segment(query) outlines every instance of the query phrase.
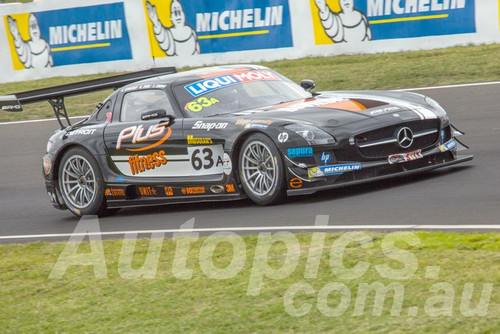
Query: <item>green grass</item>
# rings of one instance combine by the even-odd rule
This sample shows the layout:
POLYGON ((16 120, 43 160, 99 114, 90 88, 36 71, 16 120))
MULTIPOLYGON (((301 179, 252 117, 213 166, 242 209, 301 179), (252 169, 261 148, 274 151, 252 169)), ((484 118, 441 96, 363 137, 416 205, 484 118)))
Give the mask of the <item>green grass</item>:
MULTIPOLYGON (((0 272, 0 326, 2 333, 77 332, 127 332, 154 333, 177 332, 255 332, 416 333, 500 333, 500 233, 481 234, 432 233, 422 232, 414 234, 421 243, 412 247, 400 242, 396 246, 410 253, 418 262, 415 273, 407 279, 399 280, 383 278, 375 269, 375 265, 386 264, 395 269, 401 269, 409 264, 389 259, 395 252, 385 254, 380 250, 384 234, 369 233, 374 242, 371 248, 363 248, 355 242, 346 249, 343 265, 351 268, 361 260, 371 265, 365 275, 351 280, 339 278, 333 274, 330 259, 331 245, 338 240, 340 234, 326 234, 325 246, 313 248, 322 250, 317 278, 303 278, 312 234, 296 234, 300 244, 300 253, 291 253, 301 259, 289 277, 273 280, 265 277, 259 296, 247 295, 258 240, 258 236, 245 236, 246 258, 243 269, 232 278, 222 280, 210 279, 200 268, 200 249, 207 238, 201 238, 191 245, 187 265, 193 272, 192 279, 178 279, 173 276, 172 267, 176 244, 171 238, 163 240, 156 277, 152 279, 141 278, 127 279, 120 277, 120 256, 123 240, 103 241, 107 270, 107 278, 95 278, 93 268, 89 266, 70 266, 61 279, 47 278, 66 244, 42 242, 14 245, 1 245, 0 272), (374 294, 369 294, 362 315, 353 316, 358 287, 376 282, 402 285, 405 291, 400 316, 390 316, 394 293, 388 294, 380 316, 371 314, 374 308, 374 294), (343 314, 336 317, 325 316, 318 309, 317 302, 319 289, 332 282, 343 283, 351 293, 351 302, 343 314), (483 284, 490 283, 494 285, 486 315, 469 317, 462 314, 460 307, 463 289, 466 283, 474 283, 472 306, 478 304, 483 284), (284 295, 292 285, 299 282, 308 284, 315 290, 311 295, 299 293, 295 299, 295 307, 310 303, 311 309, 306 315, 299 317, 290 316, 284 309, 284 295), (431 290, 444 285, 454 292, 450 316, 438 316, 424 306, 445 292, 431 290), (426 276, 427 266, 439 266, 438 278, 426 276), (408 315, 408 309, 413 306, 420 308, 415 316, 408 315)), ((233 259, 233 248, 223 239, 214 252, 213 262, 219 269, 227 266, 233 259)), ((267 258, 272 269, 283 265, 287 253, 283 241, 272 245, 267 258)), ((146 256, 149 244, 149 239, 139 239, 136 246, 132 266, 135 270, 141 267, 146 256)), ((339 304, 339 294, 334 292, 329 297, 329 305, 332 309, 339 304)), ((83 242, 78 253, 89 253, 89 243, 83 242)), ((434 309, 444 308, 442 299, 434 303, 434 309)))
POLYGON ((34 1, 32 0, 3 0, 3 3, 19 3, 17 2, 24 3, 29 3, 34 1))
MULTIPOLYGON (((500 80, 500 44, 487 45, 459 47, 438 50, 379 54, 369 55, 350 55, 326 57, 313 57, 296 60, 288 60, 259 63, 270 67, 282 73, 298 83, 303 78, 315 79, 318 90, 384 89, 391 89, 462 83, 500 80)), ((25 82, 0 84, 0 95, 35 89, 106 76, 109 74, 75 77, 62 77, 25 82)), ((110 91, 107 91, 68 98, 66 104, 71 115, 87 115, 93 111, 95 105, 109 95, 110 91)), ((0 122, 53 117, 52 110, 47 102, 25 106, 25 111, 20 113, 0 113, 0 122)))

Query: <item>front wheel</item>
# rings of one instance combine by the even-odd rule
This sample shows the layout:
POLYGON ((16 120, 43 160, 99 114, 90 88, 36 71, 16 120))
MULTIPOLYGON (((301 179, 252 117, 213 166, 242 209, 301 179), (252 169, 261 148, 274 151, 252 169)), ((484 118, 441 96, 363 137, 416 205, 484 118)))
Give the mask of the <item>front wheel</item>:
POLYGON ((98 165, 93 156, 85 150, 81 148, 72 148, 64 154, 59 166, 58 177, 59 187, 63 200, 70 211, 77 216, 88 215, 107 215, 106 204, 104 198, 104 182, 98 165))
POLYGON ((267 205, 276 204, 285 198, 285 191, 284 187, 285 177, 284 169, 280 153, 270 138, 262 134, 253 134, 245 140, 239 154, 239 174, 242 186, 249 198, 254 202, 261 205, 267 205))

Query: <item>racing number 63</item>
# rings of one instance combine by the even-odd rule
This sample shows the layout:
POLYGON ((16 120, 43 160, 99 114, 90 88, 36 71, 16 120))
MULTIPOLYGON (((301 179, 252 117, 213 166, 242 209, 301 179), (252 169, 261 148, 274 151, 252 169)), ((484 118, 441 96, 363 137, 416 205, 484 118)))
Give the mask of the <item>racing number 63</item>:
POLYGON ((191 161, 192 165, 195 170, 208 169, 212 168, 214 165, 213 155, 213 151, 209 148, 204 148, 203 150, 197 149, 194 150, 191 157, 191 161))
POLYGON ((185 109, 196 113, 201 111, 205 108, 207 108, 215 104, 221 102, 215 98, 200 97, 195 101, 194 101, 187 103, 185 109))

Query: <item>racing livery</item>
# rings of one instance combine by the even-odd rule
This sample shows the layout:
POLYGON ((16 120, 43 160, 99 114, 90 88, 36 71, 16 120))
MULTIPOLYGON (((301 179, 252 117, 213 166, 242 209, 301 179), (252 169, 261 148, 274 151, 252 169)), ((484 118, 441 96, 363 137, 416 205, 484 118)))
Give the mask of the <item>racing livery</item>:
POLYGON ((456 137, 463 134, 452 126, 444 109, 435 101, 423 95, 408 92, 378 91, 310 92, 315 86, 313 80, 303 80, 299 86, 270 68, 250 65, 235 65, 199 69, 186 72, 163 74, 154 71, 146 76, 131 74, 125 80, 120 76, 80 83, 77 87, 60 86, 43 91, 18 93, 0 99, 0 105, 4 110, 18 111, 21 104, 49 98, 57 115, 67 117, 63 96, 111 87, 117 88, 88 118, 73 125, 63 127, 49 139, 46 153, 42 159, 46 188, 53 205, 60 209, 68 209, 76 215, 97 214, 104 215, 123 207, 195 201, 234 200, 247 197, 261 205, 275 204, 287 196, 309 194, 320 190, 422 172, 471 160, 473 156, 458 154, 466 148, 456 137))

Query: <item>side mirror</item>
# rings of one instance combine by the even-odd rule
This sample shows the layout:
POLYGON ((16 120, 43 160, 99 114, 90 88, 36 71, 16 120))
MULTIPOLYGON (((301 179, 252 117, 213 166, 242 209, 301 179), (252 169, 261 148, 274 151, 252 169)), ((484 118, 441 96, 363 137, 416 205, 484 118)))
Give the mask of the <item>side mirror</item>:
POLYGON ((316 87, 314 80, 307 79, 303 79, 300 84, 302 88, 309 92, 316 87))
POLYGON ((168 120, 169 126, 175 123, 175 121, 176 117, 174 115, 170 115, 170 114, 166 116, 168 120))
POLYGON ((166 110, 162 109, 157 109, 155 110, 151 110, 141 113, 141 120, 145 121, 148 120, 157 119, 167 117, 167 113, 166 110))

